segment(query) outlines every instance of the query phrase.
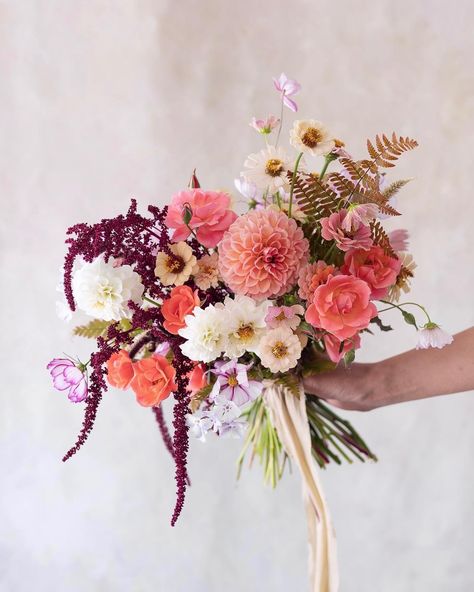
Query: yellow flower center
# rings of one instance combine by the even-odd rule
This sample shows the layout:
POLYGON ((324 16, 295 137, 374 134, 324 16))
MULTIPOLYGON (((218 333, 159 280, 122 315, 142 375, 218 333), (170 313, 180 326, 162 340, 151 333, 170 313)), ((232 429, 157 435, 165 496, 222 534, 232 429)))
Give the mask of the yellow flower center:
POLYGON ((309 148, 315 148, 319 144, 322 139, 322 135, 320 131, 313 127, 309 127, 305 132, 301 138, 302 143, 309 148))
POLYGON ((182 257, 173 255, 174 256, 168 255, 166 262, 166 268, 168 272, 173 273, 181 273, 185 267, 185 263, 182 257))
POLYGON ((252 325, 248 324, 246 325, 242 325, 237 331, 237 335, 240 340, 244 342, 246 342, 250 340, 254 337, 255 333, 255 331, 252 325))
POLYGON ((281 341, 277 341, 273 346, 271 351, 275 358, 280 359, 287 355, 288 351, 288 349, 286 345, 282 342, 281 341))
POLYGON ((228 385, 232 387, 234 387, 238 385, 239 384, 237 379, 235 375, 230 375, 228 378, 228 385))
POLYGON ((280 321, 284 321, 286 318, 285 314, 282 310, 275 318, 275 320, 280 321))
POLYGON ((282 160, 276 159, 269 159, 266 164, 265 170, 266 174, 273 177, 277 177, 280 176, 284 169, 282 160))

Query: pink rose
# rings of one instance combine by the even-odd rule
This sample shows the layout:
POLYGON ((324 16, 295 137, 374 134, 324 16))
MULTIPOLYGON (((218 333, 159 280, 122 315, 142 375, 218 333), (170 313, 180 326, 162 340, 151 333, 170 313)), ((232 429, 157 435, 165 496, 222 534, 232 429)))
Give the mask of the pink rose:
POLYGON ((355 334, 352 338, 342 341, 333 335, 328 333, 323 336, 323 339, 327 354, 331 361, 337 364, 344 356, 349 351, 353 349, 358 349, 360 346, 360 338, 359 334, 355 334))
POLYGON ((170 293, 170 297, 163 302, 161 310, 164 319, 163 326, 170 333, 176 335, 181 328, 185 327, 184 317, 191 314, 195 307, 200 305, 200 301, 198 295, 198 290, 194 291, 188 286, 183 285, 173 288, 170 293))
POLYGON ((377 310, 374 304, 370 301, 371 291, 369 285, 362 280, 348 275, 331 276, 326 283, 319 286, 315 291, 312 303, 307 310, 305 318, 314 327, 325 330, 341 340, 349 339, 368 326, 371 319, 377 315, 377 310))
POLYGON ((347 209, 343 209, 330 215, 329 217, 323 218, 320 221, 322 229, 321 234, 326 241, 335 240, 338 248, 343 251, 347 251, 354 248, 363 249, 369 249, 373 243, 371 235, 371 231, 369 227, 361 223, 360 220, 352 216, 349 229, 346 220, 348 213, 347 209))
POLYGON ((191 189, 174 195, 169 206, 165 222, 168 227, 175 230, 171 239, 176 242, 185 240, 191 234, 191 230, 195 231, 198 241, 207 248, 216 247, 223 237, 224 233, 237 218, 237 214, 230 209, 230 196, 225 192, 205 191, 198 189, 191 189), (188 224, 186 225, 183 218, 187 213, 190 217, 188 224))
POLYGON ((387 294, 389 287, 395 284, 398 275, 400 271, 401 265, 400 260, 387 255, 380 246, 373 246, 370 250, 366 251, 357 249, 348 251, 345 256, 345 261, 341 271, 346 274, 350 274, 363 280, 369 285, 372 291, 371 298, 376 299, 384 298, 387 294))

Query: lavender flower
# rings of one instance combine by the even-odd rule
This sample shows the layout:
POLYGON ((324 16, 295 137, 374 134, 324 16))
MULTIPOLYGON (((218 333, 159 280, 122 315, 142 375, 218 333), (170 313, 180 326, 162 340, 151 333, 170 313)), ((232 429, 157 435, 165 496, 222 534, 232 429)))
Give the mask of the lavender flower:
POLYGON ((87 379, 87 375, 83 366, 75 364, 72 360, 65 358, 55 358, 47 365, 47 369, 49 370, 53 380, 53 386, 59 391, 68 391, 68 396, 69 400, 75 403, 84 401, 87 397, 88 390, 87 379))
POLYGON ((231 401, 238 407, 242 407, 254 400, 261 394, 263 387, 261 382, 253 380, 249 380, 247 372, 250 367, 244 364, 239 364, 235 359, 228 362, 220 362, 216 363, 213 371, 217 378, 210 396, 210 398, 216 401, 220 399, 231 401))
POLYGON ((288 97, 298 93, 301 89, 301 85, 297 81, 290 79, 283 73, 277 79, 273 78, 275 89, 281 93, 282 98, 284 105, 294 112, 298 110, 297 103, 288 97))

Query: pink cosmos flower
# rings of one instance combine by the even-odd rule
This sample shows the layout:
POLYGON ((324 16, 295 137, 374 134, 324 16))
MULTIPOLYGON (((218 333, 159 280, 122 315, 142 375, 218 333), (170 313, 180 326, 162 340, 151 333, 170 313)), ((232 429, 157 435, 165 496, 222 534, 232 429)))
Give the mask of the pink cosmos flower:
POLYGON ((273 329, 279 327, 286 327, 293 330, 297 329, 301 322, 301 318, 300 317, 304 315, 304 308, 300 305, 295 305, 291 306, 273 306, 269 308, 265 320, 267 326, 273 329))
POLYGON ((309 244, 295 221, 282 212, 273 209, 251 210, 236 220, 225 234, 219 246, 219 265, 221 276, 226 284, 237 294, 247 295, 259 300, 283 294, 295 284, 301 266, 307 259, 309 244))
POLYGON ((453 341, 453 336, 448 333, 439 327, 436 323, 428 322, 424 326, 419 332, 418 345, 417 343, 416 349, 421 349, 436 348, 441 349, 447 345, 451 344, 453 341))
POLYGON ((360 338, 359 334, 355 334, 352 338, 342 341, 332 334, 327 333, 322 337, 325 345, 326 351, 331 361, 337 364, 349 350, 360 348, 360 338), (341 350, 341 344, 343 345, 341 350))
POLYGON ((342 273, 349 274, 364 280, 370 287, 372 291, 371 298, 376 299, 384 298, 387 294, 389 287, 395 284, 401 267, 401 261, 386 254, 380 246, 373 245, 369 250, 363 250, 357 249, 348 251, 345 256, 344 264, 341 269, 342 273))
POLYGON ((390 232, 388 236, 389 236, 390 243, 394 251, 403 252, 408 250, 408 244, 409 234, 406 229, 397 229, 390 232))
POLYGON ((373 219, 377 217, 379 210, 376 204, 369 203, 367 204, 351 204, 348 209, 347 213, 342 222, 341 226, 343 230, 349 233, 358 228, 362 225, 369 226, 369 224, 373 219))
POLYGON ((281 120, 273 115, 269 115, 266 120, 262 119, 257 119, 253 117, 249 125, 258 132, 265 135, 270 134, 274 128, 278 126, 281 120))
POLYGON ((308 308, 305 317, 308 322, 315 327, 329 332, 341 341, 352 338, 361 330, 366 328, 373 317, 377 316, 377 308, 370 300, 371 290, 368 284, 364 281, 348 275, 338 275, 330 278, 327 282, 316 289, 312 303, 308 308))
POLYGON ((342 209, 320 220, 322 228, 321 236, 326 240, 335 240, 338 248, 343 251, 347 251, 355 248, 369 250, 373 243, 371 236, 371 232, 369 227, 353 219, 350 231, 344 230, 344 223, 348 213, 347 209, 342 209))
POLYGON ((281 73, 278 79, 273 78, 274 85, 276 90, 281 93, 282 98, 284 105, 294 112, 297 112, 298 108, 296 102, 289 98, 289 97, 298 93, 301 89, 301 85, 297 81, 290 79, 283 73, 281 73))
POLYGON ((198 189, 191 189, 174 195, 169 206, 165 222, 168 227, 175 230, 171 239, 176 242, 185 240, 191 234, 191 230, 195 232, 199 242, 206 247, 213 248, 220 242, 224 233, 236 218, 237 214, 230 209, 230 196, 225 192, 205 191, 198 189), (183 217, 187 212, 191 214, 189 222, 185 224, 183 217))
POLYGON ((69 400, 75 403, 82 402, 87 398, 88 388, 86 375, 74 362, 69 359, 65 359, 55 358, 47 366, 53 379, 53 386, 59 391, 68 391, 68 396, 69 400))
POLYGON ((318 260, 317 262, 303 266, 300 270, 298 281, 299 290, 298 293, 301 298, 308 301, 312 300, 315 291, 318 286, 326 282, 331 275, 336 275, 338 272, 337 268, 333 265, 328 265, 324 260, 318 260))

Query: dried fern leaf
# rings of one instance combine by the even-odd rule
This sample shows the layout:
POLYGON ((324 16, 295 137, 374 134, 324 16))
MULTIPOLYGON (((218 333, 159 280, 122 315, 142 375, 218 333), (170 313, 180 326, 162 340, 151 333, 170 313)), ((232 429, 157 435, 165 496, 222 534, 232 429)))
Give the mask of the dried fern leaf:
POLYGON ((399 190, 409 183, 413 179, 401 179, 391 183, 387 188, 382 191, 382 195, 388 200, 390 199, 399 192, 399 190))
POLYGON ((310 175, 297 174, 294 183, 294 195, 297 204, 306 215, 317 219, 328 216, 338 209, 339 196, 327 186, 327 184, 310 175))
POLYGON ((95 319, 87 324, 75 327, 72 334, 82 337, 89 338, 97 338, 101 336, 105 336, 109 327, 111 323, 110 321, 106 321, 95 319))
POLYGON ((399 156, 405 152, 415 148, 419 145, 416 140, 401 136, 397 136, 394 131, 390 139, 384 134, 375 136, 375 145, 369 140, 367 140, 367 149, 370 156, 377 165, 386 168, 393 167, 395 166, 394 161, 398 160, 399 156))
POLYGON ((397 258, 397 256, 392 247, 389 238, 381 224, 378 220, 375 220, 370 223, 370 226, 372 235, 372 239, 375 245, 379 245, 384 251, 388 255, 392 257, 397 258))
POLYGON ((300 391, 298 378, 290 374, 285 374, 280 377, 275 381, 280 384, 286 388, 295 396, 299 396, 300 391))

